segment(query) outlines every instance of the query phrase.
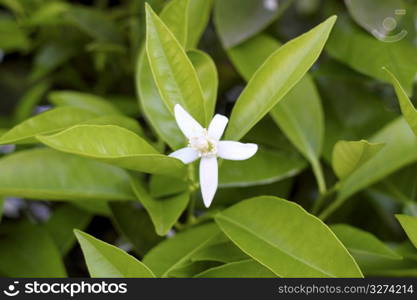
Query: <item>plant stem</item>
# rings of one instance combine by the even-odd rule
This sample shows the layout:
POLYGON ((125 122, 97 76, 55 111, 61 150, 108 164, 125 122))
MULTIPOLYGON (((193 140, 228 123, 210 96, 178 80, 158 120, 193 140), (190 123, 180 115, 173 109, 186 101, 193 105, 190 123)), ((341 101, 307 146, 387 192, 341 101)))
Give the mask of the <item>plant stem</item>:
POLYGON ((190 198, 187 213, 187 218, 186 225, 188 226, 194 224, 195 220, 196 222, 196 216, 195 218, 194 214, 196 199, 196 195, 194 192, 190 194, 190 198))
POLYGON ((188 206, 186 225, 190 225, 194 223, 196 218, 195 219, 194 213, 196 200, 197 194, 196 196, 196 191, 198 188, 198 183, 196 182, 195 173, 195 169, 194 164, 190 164, 188 170, 189 188, 190 194, 190 198, 188 206))
POLYGON ((322 196, 326 194, 326 184, 323 173, 320 161, 316 158, 310 160, 311 166, 317 182, 320 195, 322 195, 322 196))
POLYGON ((327 199, 337 191, 340 185, 338 184, 341 182, 339 182, 337 183, 318 198, 315 202, 312 209, 312 213, 315 214, 318 212, 325 201, 327 199))

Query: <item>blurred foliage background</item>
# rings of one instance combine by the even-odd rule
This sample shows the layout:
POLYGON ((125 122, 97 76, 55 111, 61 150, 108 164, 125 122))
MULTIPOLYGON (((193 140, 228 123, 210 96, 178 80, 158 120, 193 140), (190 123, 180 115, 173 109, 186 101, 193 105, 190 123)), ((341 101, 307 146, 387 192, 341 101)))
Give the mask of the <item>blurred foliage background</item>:
MULTIPOLYGON (((324 111, 325 123, 324 159, 326 179, 330 184, 336 180, 328 165, 334 143, 341 139, 355 140, 369 137, 400 114, 392 87, 388 85, 380 69, 382 65, 390 66, 411 95, 415 95, 417 64, 417 13, 415 1, 372 1, 378 4, 368 7, 356 1, 322 0, 217 0, 198 47, 209 54, 214 60, 219 74, 219 89, 216 111, 227 115, 245 84, 229 58, 226 50, 242 43, 263 32, 283 42, 300 35, 332 14, 337 14, 339 19, 322 56, 311 72, 318 87, 324 111), (393 16, 387 21, 387 14, 393 16)), ((144 0, 93 0, 75 1, 53 0, 0 0, 0 134, 27 118, 53 107, 53 92, 61 90, 76 91, 96 95, 127 115, 138 120, 150 138, 155 138, 139 108, 135 83, 136 60, 144 39, 144 0)), ((121 247, 140 257, 161 239, 151 230, 140 230, 140 228, 151 228, 149 216, 139 206, 128 203, 111 203, 102 207, 5 197, 2 223, 0 227, 0 274, 6 276, 46 276, 53 274, 53 270, 37 270, 36 261, 41 261, 50 255, 44 246, 58 241, 68 274, 72 276, 88 276, 79 246, 75 246, 71 228, 84 229, 96 237, 121 247), (21 251, 26 249, 19 259, 23 264, 21 268, 15 266, 13 253, 21 251)), ((405 209, 417 216, 415 165, 401 170, 393 176, 404 185, 403 193, 415 203, 404 208, 390 191, 377 185, 354 196, 331 220, 349 223, 374 233, 384 240, 401 241, 405 236, 391 213, 405 209), (373 218, 369 218, 369 211, 373 211, 373 218)), ((298 175, 251 188, 223 189, 219 191, 217 203, 227 206, 229 195, 246 198, 252 195, 271 194, 289 198, 303 205, 310 205, 318 193, 312 171, 303 167, 296 171, 298 175)), ((281 148, 292 147, 283 134, 276 134, 272 139, 265 135, 265 142, 281 148)), ((0 156, 32 146, 22 145, 0 146, 0 156)), ((148 0, 155 11, 160 12, 167 0, 148 0)), ((261 124, 278 132, 279 128, 267 117, 261 124)))

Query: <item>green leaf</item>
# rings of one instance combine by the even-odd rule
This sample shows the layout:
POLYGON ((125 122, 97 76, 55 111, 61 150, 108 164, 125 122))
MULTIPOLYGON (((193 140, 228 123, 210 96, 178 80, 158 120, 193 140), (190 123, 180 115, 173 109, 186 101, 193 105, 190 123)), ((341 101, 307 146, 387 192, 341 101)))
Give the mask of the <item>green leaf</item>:
POLYGON ((121 127, 110 125, 77 125, 59 133, 48 136, 36 136, 41 142, 57 150, 86 157, 95 159, 129 169, 148 173, 165 174, 180 177, 184 174, 185 166, 180 160, 160 154, 143 139, 134 133, 121 127))
POLYGON ((320 218, 325 219, 338 208, 351 196, 363 189, 375 183, 405 166, 417 161, 417 139, 403 118, 399 118, 386 125, 369 140, 374 143, 385 143, 385 146, 380 151, 343 181, 340 186, 336 200, 332 203, 321 213, 320 218))
POLYGON ((109 202, 105 201, 95 201, 71 200, 71 204, 72 204, 77 207, 84 211, 94 215, 106 217, 109 217, 111 213, 110 214, 109 205, 108 207, 109 202))
POLYGON ((59 25, 67 23, 64 17, 63 19, 63 14, 72 6, 67 3, 51 1, 52 2, 45 2, 28 17, 27 20, 24 20, 24 24, 30 26, 44 26, 59 25))
POLYGON ((266 148, 260 148, 255 156, 245 161, 233 161, 229 160, 223 161, 219 173, 219 183, 221 187, 250 186, 272 183, 295 175, 302 171, 306 165, 305 161, 300 156, 296 154, 275 150, 269 150, 266 148))
POLYGON ((413 131, 416 136, 417 134, 417 111, 401 84, 398 80, 393 73, 391 73, 388 69, 384 67, 385 72, 388 74, 390 82, 394 86, 398 101, 400 105, 401 111, 405 119, 413 131))
MULTIPOLYGON (((140 104, 146 117, 160 138, 168 144, 171 149, 177 149, 184 146, 185 140, 176 123, 174 117, 166 106, 162 99, 157 86, 154 80, 145 51, 141 51, 137 64, 136 73, 136 86, 139 97, 140 104)), ((215 105, 210 100, 210 96, 217 93, 215 89, 217 89, 217 81, 214 76, 215 69, 211 63, 211 59, 206 55, 198 51, 198 54, 191 55, 190 57, 201 83, 205 98, 204 103, 209 107, 205 114, 209 115, 211 105, 215 105)), ((209 14, 212 0, 191 0, 189 3, 189 12, 188 17, 189 23, 188 27, 189 31, 188 37, 193 38, 193 43, 197 42, 201 33, 198 32, 206 26, 207 20, 203 19, 209 14), (197 10, 198 12, 197 19, 191 12, 197 10)), ((179 31, 172 26, 178 26, 182 28, 186 25, 186 20, 177 16, 179 15, 170 16, 167 11, 160 16, 165 23, 167 17, 176 21, 166 25, 174 32, 179 31)), ((178 5, 181 3, 176 1, 178 5)), ((174 11, 169 10, 170 13, 174 11)))
POLYGON ((73 233, 74 228, 82 230, 89 224, 92 218, 92 215, 70 204, 65 204, 61 206, 54 210, 52 215, 45 225, 46 229, 49 233, 57 246, 61 254, 64 256, 71 250, 75 243, 75 237, 73 233))
POLYGON ((70 6, 72 7, 65 12, 65 19, 75 26, 77 26, 79 29, 98 41, 106 42, 121 43, 123 42, 123 34, 114 22, 105 14, 99 10, 91 8, 80 6, 70 6))
POLYGON ((192 256, 191 259, 193 261, 215 261, 225 263, 235 262, 243 260, 248 259, 248 256, 243 252, 235 245, 229 241, 212 245, 206 247, 201 249, 192 256))
POLYGON ((216 67, 213 61, 210 56, 203 52, 199 50, 189 50, 187 54, 193 65, 196 70, 202 89, 204 97, 204 103, 206 115, 206 120, 209 120, 213 116, 215 109, 217 97, 218 87, 218 76, 216 67))
POLYGON ((309 214, 297 204, 275 197, 262 196, 243 201, 223 211, 216 216, 216 221, 224 233, 240 248, 247 254, 281 277, 362 277, 362 273, 349 253, 326 225, 314 216, 309 214))
POLYGON ((206 270, 219 265, 219 263, 207 261, 200 261, 198 262, 192 262, 180 267, 173 270, 168 274, 168 277, 173 278, 192 278, 196 275, 206 270))
POLYGON ((319 186, 319 190, 323 193, 326 189, 323 172, 319 161, 322 151, 324 136, 324 118, 322 109, 321 100, 314 82, 307 73, 299 82, 270 112, 271 116, 292 143, 310 163, 319 186))
MULTIPOLYGON (((261 195, 272 195, 283 198, 287 198, 291 196, 291 194, 295 187, 294 183, 295 179, 293 178, 289 178, 269 184, 260 185, 243 187, 225 188, 221 188, 217 191, 216 196, 216 201, 211 205, 215 208, 216 207, 223 208, 237 203, 242 199, 246 199, 251 197, 255 197, 261 195)), ((197 203, 197 207, 204 207, 202 201, 197 203)))
POLYGON ((113 114, 111 115, 105 115, 101 116, 82 122, 79 123, 81 124, 96 125, 115 125, 129 130, 137 134, 142 137, 145 137, 145 134, 142 128, 136 120, 125 116, 120 114, 113 114))
POLYGON ((346 16, 341 16, 338 23, 335 27, 326 47, 327 52, 336 59, 348 65, 352 68, 359 72, 377 79, 385 81, 387 78, 385 73, 381 68, 385 66, 393 72, 401 84, 406 90, 411 95, 412 87, 417 70, 417 52, 414 46, 406 40, 402 40, 394 42, 384 42, 362 31, 351 23, 346 16))
POLYGON ((247 259, 241 261, 233 262, 209 269, 194 276, 198 278, 275 278, 278 276, 272 272, 261 264, 251 259, 247 259))
POLYGON ((45 200, 80 200, 84 201, 91 200, 134 200, 135 198, 130 188, 128 174, 122 169, 90 160, 58 152, 51 149, 34 149, 19 152, 12 154, 0 159, 0 194, 2 195, 23 197, 27 198, 45 200))
POLYGON ((417 248, 417 217, 410 216, 397 214, 398 215, 395 215, 397 219, 400 223, 409 238, 413 245, 417 248))
POLYGON ((204 99, 201 86, 196 71, 184 50, 169 29, 153 11, 147 4, 146 9, 147 30, 146 37, 146 51, 151 71, 162 98, 171 113, 173 113, 173 108, 176 104, 180 104, 204 126, 206 123, 204 105, 204 99))
POLYGON ((163 236, 167 234, 168 232, 177 221, 187 206, 189 199, 189 194, 188 192, 162 199, 156 199, 150 196, 148 192, 138 178, 137 178, 132 175, 131 180, 132 188, 137 197, 137 198, 148 212, 151 218, 158 235, 163 236))
POLYGON ((402 257, 392 250, 371 233, 362 230, 345 224, 338 224, 330 226, 331 229, 335 234, 338 238, 355 258, 358 263, 361 264, 361 261, 368 259, 377 258, 398 259, 402 259, 402 257))
POLYGON ((73 106, 94 112, 94 113, 107 115, 108 114, 120 114, 119 110, 113 106, 110 102, 101 97, 96 95, 79 92, 73 91, 56 91, 49 93, 48 98, 51 103, 57 106, 73 106))
POLYGON ((189 12, 188 14, 189 6, 189 0, 173 0, 168 2, 162 11, 160 15, 161 20, 165 23, 182 47, 184 47, 187 41, 188 28, 188 20, 189 12))
POLYGON ((287 43, 274 52, 255 73, 242 93, 239 97, 233 109, 226 134, 226 139, 239 140, 277 104, 294 86, 305 74, 319 56, 323 48, 332 27, 336 20, 336 17, 332 17, 327 20, 313 29, 297 38, 287 43))
POLYGON ((20 123, 31 116, 35 110, 35 106, 42 101, 45 93, 50 87, 50 81, 41 81, 29 89, 23 96, 19 101, 19 102, 14 113, 14 119, 16 123, 20 123))
POLYGON ((53 40, 49 42, 43 43, 36 54, 34 60, 34 65, 30 74, 29 79, 34 82, 38 80, 52 72, 67 62, 71 58, 80 50, 75 47, 70 40, 61 39, 63 40, 53 40))
POLYGON ((264 1, 252 1, 230 0, 224 1, 220 0, 216 0, 214 12, 214 20, 217 30, 225 48, 230 48, 237 45, 260 32, 273 22, 278 16, 280 12, 279 8, 283 3, 276 1, 275 3, 275 7, 270 8, 265 5, 264 1))
POLYGON ((90 275, 95 278, 101 278, 105 277, 110 278, 151 278, 155 277, 151 270, 138 260, 117 247, 106 243, 95 238, 90 235, 78 230, 73 230, 81 246, 90 275))
POLYGON ((73 107, 62 107, 58 108, 52 109, 28 119, 17 125, 1 136, 0 140, 0 144, 17 144, 38 142, 35 138, 36 135, 48 134, 67 128, 71 126, 96 117, 97 115, 89 111, 73 107))
POLYGON ((161 175, 153 175, 150 180, 149 185, 149 192, 152 197, 161 197, 170 196, 184 192, 188 189, 188 184, 184 177, 184 179, 171 178, 173 177, 161 175))
POLYGON ((136 86, 142 110, 147 119, 160 138, 168 144, 171 149, 177 149, 185 145, 185 141, 184 137, 179 129, 174 117, 165 105, 163 100, 162 100, 154 80, 149 65, 149 63, 144 50, 139 57, 136 72, 136 86))
MULTIPOLYGON (((325 189, 325 185, 319 159, 322 148, 324 132, 324 119, 320 97, 313 81, 310 75, 306 74, 281 101, 272 108, 270 113, 273 119, 297 149, 310 161, 320 186, 322 193, 325 189)), ((265 34, 261 34, 235 47, 228 50, 229 55, 242 76, 247 80, 252 76, 269 55, 279 48, 280 44, 273 38, 265 34)))
POLYGON ((188 24, 187 39, 186 48, 188 49, 196 47, 209 21, 211 11, 213 2, 213 0, 189 0, 188 17, 188 24))
POLYGON ((399 115, 382 103, 385 99, 382 98, 380 93, 376 93, 374 86, 369 79, 345 66, 333 60, 320 63, 320 68, 314 72, 319 89, 323 105, 325 119, 326 129, 323 151, 323 156, 328 163, 330 163, 334 145, 340 140, 354 140, 367 139, 391 121, 398 117, 399 115))
POLYGON ((147 212, 142 208, 138 207, 137 201, 131 202, 110 202, 109 204, 112 214, 112 218, 117 228, 123 235, 133 246, 136 253, 143 257, 146 253, 163 239, 163 238, 157 235, 153 229, 153 224, 147 212))
POLYGON ((1 16, 0 19, 0 36, 1 34, 0 47, 4 52, 10 52, 18 50, 27 50, 30 44, 30 41, 23 30, 18 26, 17 22, 7 17, 1 16))
POLYGON ((373 157, 384 147, 384 143, 370 143, 364 139, 359 141, 340 141, 335 145, 332 157, 332 165, 334 170, 336 174, 340 179, 344 179, 347 177, 373 157))
POLYGON ((170 272, 175 269, 181 267, 188 262, 192 255, 212 241, 220 232, 217 226, 211 223, 186 230, 186 231, 179 233, 168 239, 162 242, 154 248, 144 257, 143 262, 159 277, 167 277, 170 272))
POLYGON ((22 221, 11 225, 3 225, 0 236, 0 271, 4 276, 13 277, 66 277, 67 275, 61 256, 53 240, 42 226, 32 224, 27 221, 22 221))

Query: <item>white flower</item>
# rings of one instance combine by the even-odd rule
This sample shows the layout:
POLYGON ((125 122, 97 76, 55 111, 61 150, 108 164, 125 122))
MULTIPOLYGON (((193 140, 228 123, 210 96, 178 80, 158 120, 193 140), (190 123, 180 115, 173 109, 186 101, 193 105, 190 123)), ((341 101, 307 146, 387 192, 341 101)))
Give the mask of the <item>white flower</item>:
POLYGON ((220 141, 221 138, 228 122, 228 118, 222 115, 216 114, 210 123, 208 129, 204 128, 177 103, 174 108, 176 121, 180 129, 188 140, 188 146, 171 153, 169 156, 177 158, 187 165, 201 157, 199 172, 200 182, 200 186, 204 203, 206 207, 210 206, 216 192, 218 184, 218 170, 217 157, 229 160, 245 160, 251 157, 257 152, 258 145, 250 143, 242 143, 234 141, 220 141))

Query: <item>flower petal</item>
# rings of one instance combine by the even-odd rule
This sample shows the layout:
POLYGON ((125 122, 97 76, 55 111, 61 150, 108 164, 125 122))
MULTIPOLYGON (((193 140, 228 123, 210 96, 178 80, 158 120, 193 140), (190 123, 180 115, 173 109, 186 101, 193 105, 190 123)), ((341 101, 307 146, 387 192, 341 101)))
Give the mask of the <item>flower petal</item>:
POLYGON ((182 108, 182 106, 178 104, 176 104, 174 108, 175 117, 177 124, 184 135, 189 139, 192 137, 195 137, 201 135, 203 131, 203 127, 186 111, 182 108))
POLYGON ((218 114, 216 114, 210 123, 208 129, 208 134, 213 138, 219 140, 222 136, 228 122, 228 118, 222 115, 218 114))
POLYGON ((224 159, 231 160, 245 160, 253 156, 257 152, 258 148, 257 144, 247 143, 242 143, 234 141, 221 141, 218 143, 217 154, 218 156, 224 159))
POLYGON ((182 148, 168 155, 171 157, 172 157, 176 158, 180 160, 184 163, 186 164, 190 163, 194 161, 199 157, 198 152, 191 148, 188 147, 182 148))
POLYGON ((203 157, 201 158, 199 171, 200 175, 200 183, 201 191, 204 203, 206 207, 209 207, 213 199, 217 189, 218 183, 218 168, 217 159, 214 155, 209 157, 203 157))

